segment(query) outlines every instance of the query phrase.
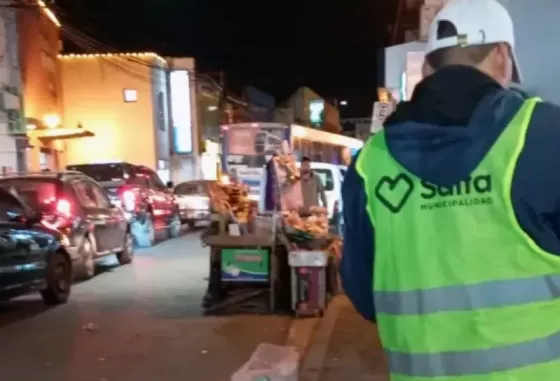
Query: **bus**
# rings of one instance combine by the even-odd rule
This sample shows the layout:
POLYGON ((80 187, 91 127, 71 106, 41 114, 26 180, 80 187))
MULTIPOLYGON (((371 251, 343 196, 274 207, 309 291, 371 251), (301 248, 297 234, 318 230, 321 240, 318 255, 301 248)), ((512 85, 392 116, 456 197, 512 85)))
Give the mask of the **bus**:
POLYGON ((224 161, 222 161, 223 172, 234 176, 249 186, 251 199, 258 199, 264 168, 269 159, 277 152, 281 151, 283 143, 287 142, 299 162, 305 155, 315 162, 328 163, 343 167, 348 165, 351 159, 363 146, 363 141, 354 138, 294 124, 289 125, 281 123, 235 123, 221 126, 224 161))

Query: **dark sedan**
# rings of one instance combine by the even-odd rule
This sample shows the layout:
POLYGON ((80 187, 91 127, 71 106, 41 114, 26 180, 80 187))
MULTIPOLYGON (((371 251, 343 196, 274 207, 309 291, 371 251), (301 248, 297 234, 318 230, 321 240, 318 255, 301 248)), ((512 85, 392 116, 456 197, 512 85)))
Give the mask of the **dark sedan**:
POLYGON ((64 245, 74 263, 74 274, 77 279, 88 279, 94 276, 98 259, 114 254, 121 265, 132 263, 134 253, 129 223, 120 208, 112 204, 108 196, 102 187, 92 179, 80 172, 67 171, 57 173, 53 172, 36 174, 20 174, 8 175, 0 179, 0 187, 20 197, 30 207, 42 213, 44 224, 61 232, 64 245))
POLYGON ((0 188, 0 300, 7 300, 27 293, 36 291, 40 292, 45 303, 50 305, 65 303, 70 295, 72 279, 72 262, 62 242, 62 236, 58 231, 42 226, 42 213, 34 211, 20 199, 6 190, 0 188))

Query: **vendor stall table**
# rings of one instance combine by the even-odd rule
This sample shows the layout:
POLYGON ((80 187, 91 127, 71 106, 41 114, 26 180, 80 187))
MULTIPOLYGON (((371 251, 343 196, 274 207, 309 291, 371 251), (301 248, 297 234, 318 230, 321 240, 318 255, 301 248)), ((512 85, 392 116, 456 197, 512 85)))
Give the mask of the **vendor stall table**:
POLYGON ((221 234, 203 237, 203 243, 211 247, 211 264, 210 287, 213 293, 222 296, 217 304, 208 307, 209 310, 215 310, 227 307, 233 304, 243 302, 250 298, 264 293, 268 293, 268 312, 277 312, 277 300, 279 296, 279 284, 289 288, 289 279, 281 279, 281 274, 287 272, 281 270, 286 267, 287 259, 287 246, 270 236, 257 235, 251 234, 236 236, 221 234), (244 297, 231 300, 227 297, 227 293, 233 288, 244 287, 252 291, 243 295, 244 297))

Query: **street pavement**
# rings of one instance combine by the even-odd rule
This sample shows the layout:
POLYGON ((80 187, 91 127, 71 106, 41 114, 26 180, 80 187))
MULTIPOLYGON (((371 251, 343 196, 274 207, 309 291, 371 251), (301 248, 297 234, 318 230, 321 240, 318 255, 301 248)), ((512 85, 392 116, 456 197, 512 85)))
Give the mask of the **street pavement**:
POLYGON ((345 296, 338 296, 331 305, 319 327, 315 336, 311 342, 307 357, 303 365, 301 381, 385 381, 389 380, 386 364, 375 325, 368 322, 359 315, 345 296))
POLYGON ((284 345, 289 334, 294 335, 290 327, 291 319, 287 317, 254 315, 226 317, 203 317, 200 305, 206 286, 208 271, 208 248, 201 247, 198 233, 188 233, 180 238, 162 242, 152 248, 137 252, 133 265, 117 267, 112 258, 101 266, 101 273, 91 280, 75 285, 68 304, 46 310, 37 295, 30 295, 0 306, 0 381, 216 381, 229 380, 231 374, 247 361, 258 344, 264 342, 284 345))

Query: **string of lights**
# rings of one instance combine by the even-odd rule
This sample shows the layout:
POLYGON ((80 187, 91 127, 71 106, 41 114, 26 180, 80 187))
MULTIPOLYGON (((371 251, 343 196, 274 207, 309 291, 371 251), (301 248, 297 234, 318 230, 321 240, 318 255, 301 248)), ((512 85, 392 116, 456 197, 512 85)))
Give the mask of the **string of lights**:
MULTIPOLYGON (((27 9, 35 9, 43 13, 60 29, 61 35, 80 49, 89 53, 77 54, 64 54, 59 56, 60 59, 99 59, 116 69, 134 78, 151 83, 153 76, 153 70, 165 71, 170 70, 166 59, 153 52, 131 53, 122 53, 122 49, 118 48, 114 42, 106 43, 92 37, 83 31, 84 25, 77 29, 65 20, 71 20, 71 16, 62 8, 53 3, 46 4, 43 0, 28 0, 6 1, 0 0, 0 8, 27 9), (66 21, 62 24, 57 17, 58 15, 66 21)), ((223 77, 223 72, 202 72, 192 70, 191 75, 191 81, 196 82, 202 81, 214 88, 219 95, 219 107, 221 110, 224 102, 227 98, 239 107, 246 108, 248 104, 227 93, 223 77), (221 78, 220 84, 212 77, 218 74, 221 78)))
MULTIPOLYGON (((87 29, 87 25, 82 24, 77 28, 71 26, 69 22, 65 22, 61 27, 63 35, 68 37, 78 38, 83 42, 87 42, 89 46, 85 47, 74 42, 88 53, 93 54, 105 55, 112 54, 112 57, 118 56, 127 61, 158 70, 166 69, 167 67, 160 65, 167 60, 155 53, 141 53, 137 54, 129 53, 122 54, 122 49, 118 48, 114 42, 102 42, 83 31, 87 29), (147 56, 156 56, 157 64, 153 64, 150 60, 146 60, 147 56)), ((222 75, 222 72, 211 72, 191 71, 193 78, 203 79, 208 81, 215 87, 221 87, 213 77, 222 75)), ((55 12, 60 15, 66 20, 70 20, 71 16, 62 7, 54 6, 55 12)), ((88 25, 89 20, 85 20, 88 25)))

